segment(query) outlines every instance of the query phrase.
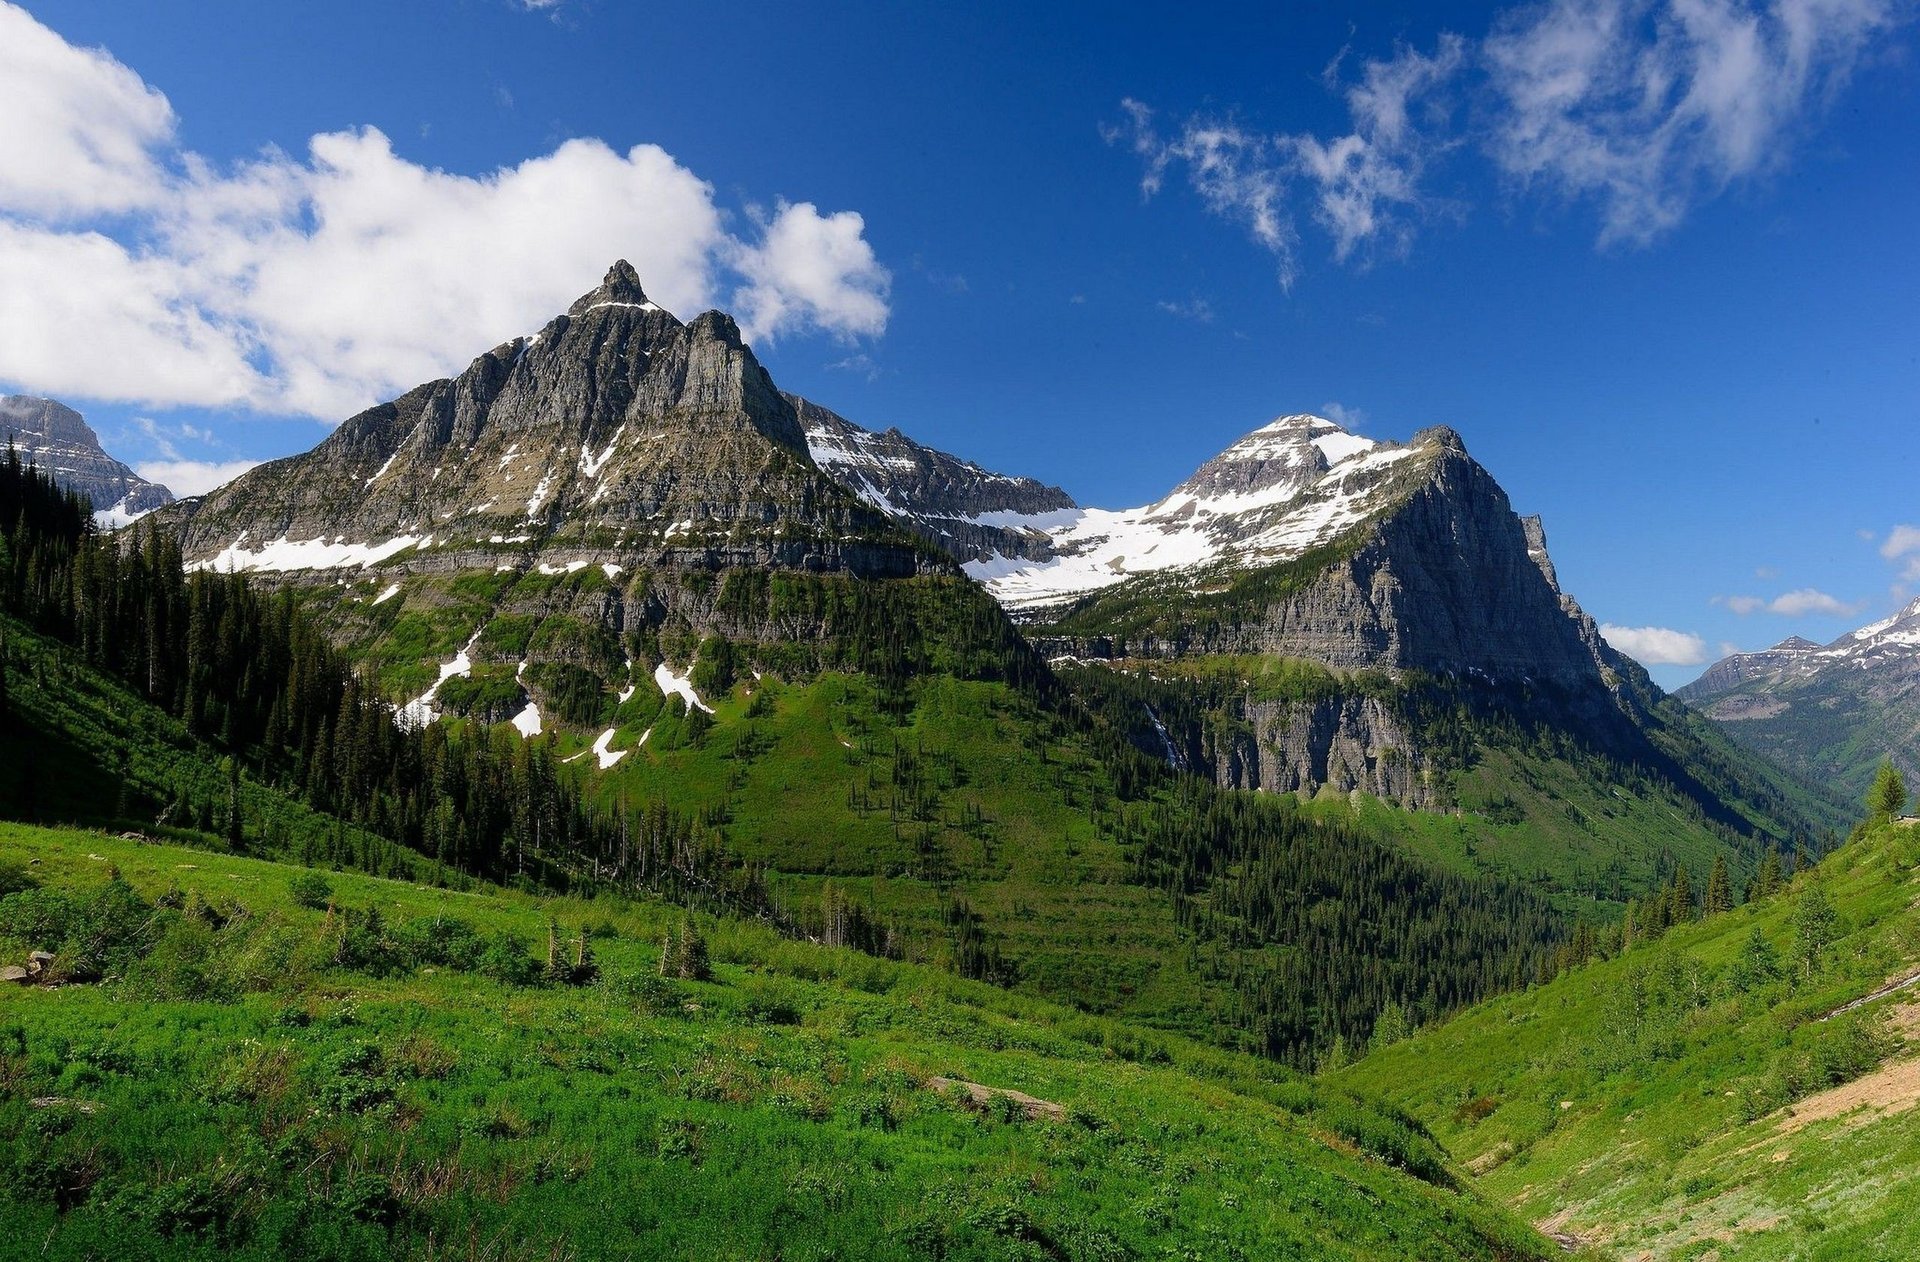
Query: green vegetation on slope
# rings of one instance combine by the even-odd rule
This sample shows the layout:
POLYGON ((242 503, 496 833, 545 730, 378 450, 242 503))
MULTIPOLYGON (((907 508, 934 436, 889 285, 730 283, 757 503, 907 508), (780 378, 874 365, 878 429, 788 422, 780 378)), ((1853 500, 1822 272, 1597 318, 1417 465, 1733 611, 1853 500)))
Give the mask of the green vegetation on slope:
POLYGON ((1425 1122, 1489 1191, 1531 1219, 1627 1256, 1830 1259, 1909 1256, 1920 1186, 1904 1176, 1920 1159, 1920 1133, 1906 1111, 1920 1101, 1920 989, 1896 988, 1920 972, 1920 913, 1915 910, 1920 829, 1879 821, 1772 897, 1692 922, 1523 994, 1505 996, 1370 1054, 1331 1080, 1397 1104, 1425 1122))
POLYGON ((101 963, 105 983, 0 990, 0 1159, 9 1193, 0 1212, 0 1249, 40 1257, 262 1258, 841 1257, 920 1259, 1448 1259, 1548 1257, 1547 1243, 1465 1190, 1417 1127, 1274 1067, 905 965, 788 941, 753 923, 694 917, 712 958, 712 981, 661 978, 658 942, 688 920, 670 905, 453 892, 106 837, 0 826, 0 956, 52 949, 57 971, 84 957, 101 963), (558 940, 557 981, 529 951, 558 940), (594 969, 572 969, 583 929, 594 969))
POLYGON ((1240 655, 1207 655, 1139 664, 1067 668, 1062 677, 1103 722, 1147 752, 1167 751, 1209 771, 1249 757, 1258 737, 1249 707, 1295 707, 1285 727, 1313 732, 1333 725, 1332 708, 1354 699, 1379 706, 1406 744, 1379 752, 1382 762, 1400 761, 1432 806, 1412 813, 1370 798, 1338 795, 1317 809, 1324 819, 1352 818, 1404 840, 1414 852, 1460 871, 1489 873, 1561 896, 1571 906, 1616 905, 1663 884, 1679 866, 1703 874, 1723 855, 1744 880, 1769 851, 1818 855, 1844 818, 1827 798, 1736 750, 1707 723, 1638 677, 1621 680, 1622 699, 1464 679, 1367 671, 1338 674, 1308 661, 1240 655), (1641 720, 1629 723, 1621 705, 1635 708, 1641 720))

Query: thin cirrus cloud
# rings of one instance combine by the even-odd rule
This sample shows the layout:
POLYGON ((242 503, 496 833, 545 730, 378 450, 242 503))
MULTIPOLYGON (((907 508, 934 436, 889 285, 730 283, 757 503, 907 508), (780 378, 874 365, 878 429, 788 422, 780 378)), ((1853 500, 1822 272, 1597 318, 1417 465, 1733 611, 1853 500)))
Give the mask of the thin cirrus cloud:
POLYGON ((1602 624, 1599 629, 1603 637, 1616 649, 1648 666, 1661 665, 1691 666, 1704 664, 1708 659, 1708 646, 1701 636, 1678 630, 1656 626, 1636 627, 1602 624))
POLYGON ((1677 226, 1694 206, 1739 183, 1781 170, 1800 135, 1855 70, 1875 40, 1907 17, 1898 0, 1553 0, 1500 12, 1479 41, 1443 33, 1429 52, 1403 46, 1389 59, 1363 61, 1357 80, 1343 89, 1350 129, 1335 136, 1262 132, 1231 117, 1196 115, 1164 128, 1149 104, 1123 99, 1123 123, 1102 128, 1106 141, 1130 147, 1143 163, 1142 195, 1154 197, 1178 171, 1211 213, 1239 225, 1276 259, 1283 286, 1297 277, 1301 216, 1326 232, 1336 261, 1369 261, 1378 254, 1404 254, 1422 221, 1460 206, 1431 188, 1430 171, 1454 149, 1478 152, 1502 184, 1595 209, 1598 245, 1646 245, 1677 226))
POLYGON ((477 350, 535 327, 593 284, 615 257, 629 258, 658 302, 685 315, 725 301, 740 315, 746 336, 762 340, 815 330, 849 340, 885 331, 891 276, 875 257, 859 214, 781 200, 734 232, 711 187, 656 145, 618 151, 595 139, 570 139, 548 153, 474 177, 437 170, 406 160, 376 128, 315 134, 301 157, 274 150, 225 168, 176 144, 177 120, 165 96, 103 50, 76 48, 18 7, 0 0, 0 81, 9 84, 9 109, 0 112, 0 379, 40 393, 159 406, 217 406, 334 419, 458 367, 477 350))
POLYGON ((1760 612, 1791 617, 1799 617, 1811 614, 1834 616, 1851 616, 1860 612, 1865 606, 1860 603, 1850 603, 1814 588, 1803 588, 1787 592, 1771 599, 1745 595, 1715 597, 1713 603, 1721 605, 1736 615, 1745 616, 1760 612))

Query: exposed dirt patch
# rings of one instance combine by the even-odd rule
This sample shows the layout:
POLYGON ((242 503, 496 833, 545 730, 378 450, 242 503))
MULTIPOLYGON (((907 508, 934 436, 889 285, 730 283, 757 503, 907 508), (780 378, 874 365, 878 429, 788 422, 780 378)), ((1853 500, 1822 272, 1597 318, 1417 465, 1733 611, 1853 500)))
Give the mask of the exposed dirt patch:
POLYGON ((1063 1120, 1067 1114, 1064 1106, 1040 1099, 1016 1090, 993 1088, 978 1083, 933 1076, 925 1082, 929 1089, 941 1092, 957 1087, 966 1092, 976 1106, 985 1109, 996 1098, 1006 1099, 1020 1107, 1029 1119, 1063 1120))
POLYGON ((1920 1059, 1907 1059, 1890 1064, 1875 1072, 1838 1087, 1808 1097, 1789 1107, 1776 1135, 1790 1134, 1815 1123, 1843 1116, 1863 1108, 1872 1108, 1882 1117, 1903 1113, 1920 1101, 1920 1059))

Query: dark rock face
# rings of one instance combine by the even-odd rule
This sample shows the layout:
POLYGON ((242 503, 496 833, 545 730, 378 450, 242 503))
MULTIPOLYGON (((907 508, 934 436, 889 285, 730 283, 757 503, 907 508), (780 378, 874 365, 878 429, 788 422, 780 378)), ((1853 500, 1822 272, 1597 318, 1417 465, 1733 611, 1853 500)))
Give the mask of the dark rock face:
MULTIPOLYGON (((1342 674, 1367 672, 1394 680, 1437 676, 1508 695, 1552 694, 1555 717, 1606 744, 1631 745, 1634 707, 1620 683, 1638 672, 1603 641, 1593 620, 1559 589, 1540 520, 1516 516, 1504 492, 1450 428, 1424 430, 1402 448, 1382 444, 1350 474, 1326 458, 1327 435, 1357 442, 1318 418, 1282 418, 1209 462, 1165 503, 1185 493, 1222 505, 1249 502, 1252 511, 1215 513, 1208 530, 1232 559, 1234 539, 1269 540, 1277 522, 1301 541, 1294 557, 1267 564, 1211 560, 1199 568, 1143 575, 1095 592, 1072 605, 1038 611, 1034 637, 1045 653, 1085 659, 1292 658, 1342 674), (1294 520, 1345 522, 1317 532, 1289 525, 1294 520)), ((1285 791, 1360 790, 1413 808, 1435 805, 1435 766, 1391 703, 1361 687, 1303 700, 1272 701, 1251 690, 1228 706, 1219 734, 1185 736, 1189 756, 1227 786, 1285 791)))
POLYGON ((1226 636, 1205 651, 1250 651, 1304 658, 1337 668, 1480 675, 1497 680, 1532 679, 1567 684, 1599 682, 1598 634, 1583 614, 1570 614, 1543 566, 1533 559, 1526 530, 1489 474, 1463 453, 1448 452, 1433 463, 1428 481, 1381 522, 1348 561, 1334 566, 1297 596, 1272 604, 1257 624, 1226 636))
POLYGON ((877 434, 799 396, 786 395, 798 417, 814 462, 839 484, 961 561, 981 560, 994 554, 1039 559, 1051 554, 1051 542, 1044 529, 1048 519, 1077 507, 1067 492, 1031 479, 994 473, 952 455, 918 444, 894 427, 877 434))
POLYGON ((347 420, 311 452, 257 467, 221 489, 167 511, 190 565, 252 571, 266 581, 334 592, 316 602, 336 637, 394 670, 392 688, 414 699, 458 648, 439 639, 420 662, 397 654, 385 631, 400 608, 427 618, 457 605, 462 627, 478 624, 462 658, 490 690, 477 713, 491 719, 531 698, 550 716, 561 704, 591 715, 669 654, 683 670, 694 645, 715 634, 744 645, 836 645, 879 597, 870 585, 915 578, 938 579, 987 607, 949 556, 921 542, 891 514, 844 489, 813 464, 795 403, 780 393, 727 315, 711 311, 685 324, 650 301, 625 262, 541 330, 480 355, 456 378, 430 382, 347 420), (540 629, 501 641, 479 634, 500 619, 540 629), (567 701, 541 681, 566 678, 567 701))
POLYGON ((1207 751, 1218 782, 1227 788, 1312 793, 1327 785, 1343 791, 1358 790, 1416 810, 1436 804, 1428 763, 1389 706, 1375 697, 1353 695, 1304 701, 1246 701, 1239 714, 1247 727, 1207 751))
POLYGON ((175 501, 168 488, 147 481, 106 453, 81 414, 52 399, 17 395, 0 397, 0 441, 11 441, 23 460, 51 474, 62 487, 86 495, 98 512, 117 521, 128 520, 175 501))

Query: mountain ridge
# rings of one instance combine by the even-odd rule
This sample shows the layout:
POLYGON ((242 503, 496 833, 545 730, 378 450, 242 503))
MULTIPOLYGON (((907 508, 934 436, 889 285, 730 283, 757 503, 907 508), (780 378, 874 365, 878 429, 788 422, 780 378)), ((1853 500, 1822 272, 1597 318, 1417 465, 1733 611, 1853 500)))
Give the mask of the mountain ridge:
POLYGON ((85 495, 95 506, 96 518, 106 525, 120 525, 175 501, 169 488, 149 481, 106 452, 82 414, 54 399, 23 395, 0 396, 0 440, 14 445, 24 463, 36 465, 53 476, 58 485, 85 495))

